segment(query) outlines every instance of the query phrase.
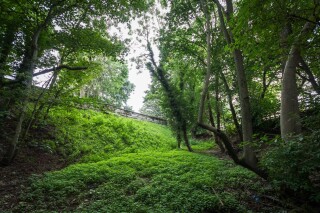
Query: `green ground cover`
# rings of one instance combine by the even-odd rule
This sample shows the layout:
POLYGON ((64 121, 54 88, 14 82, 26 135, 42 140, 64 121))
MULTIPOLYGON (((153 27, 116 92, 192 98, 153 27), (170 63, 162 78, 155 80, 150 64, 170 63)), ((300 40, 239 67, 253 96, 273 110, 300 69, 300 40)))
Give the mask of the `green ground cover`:
POLYGON ((247 204, 255 194, 263 193, 263 188, 258 178, 251 172, 235 165, 230 160, 221 160, 215 157, 204 154, 199 151, 212 148, 213 141, 191 141, 198 153, 190 153, 183 149, 177 151, 175 140, 167 127, 159 125, 92 111, 76 110, 70 110, 66 111, 60 108, 52 111, 50 123, 56 126, 56 138, 46 142, 50 149, 56 149, 75 160, 71 165, 59 171, 49 172, 39 176, 33 176, 30 181, 30 185, 21 198, 21 202, 15 209, 30 212, 245 212, 251 207, 247 204))

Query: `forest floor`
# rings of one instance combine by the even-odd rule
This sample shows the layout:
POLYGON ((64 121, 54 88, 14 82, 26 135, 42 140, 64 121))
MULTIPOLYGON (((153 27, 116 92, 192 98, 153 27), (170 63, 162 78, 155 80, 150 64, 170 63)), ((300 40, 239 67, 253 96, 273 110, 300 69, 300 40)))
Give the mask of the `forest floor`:
POLYGON ((38 174, 42 174, 46 172, 51 171, 58 170, 66 166, 64 159, 59 156, 55 154, 47 153, 40 149, 32 148, 21 148, 12 164, 8 166, 4 167, 0 167, 0 212, 8 211, 12 209, 19 204, 19 197, 20 195, 29 183, 29 178, 33 175, 38 174))
POLYGON ((161 213, 180 212, 286 212, 290 208, 282 200, 272 186, 251 172, 235 164, 227 155, 221 153, 214 144, 212 140, 199 140, 189 139, 195 152, 189 153, 185 147, 181 149, 176 149, 176 141, 167 127, 87 110, 67 110, 58 108, 52 114, 50 122, 56 127, 49 126, 50 131, 36 130, 32 133, 32 147, 21 147, 12 165, 0 168, 0 212, 116 212, 156 212, 161 213))
MULTIPOLYGON (((0 212, 9 212, 13 209, 20 204, 21 200, 19 198, 20 196, 26 189, 31 183, 30 178, 34 175, 40 175, 50 171, 56 171, 61 169, 67 166, 65 160, 60 156, 56 154, 47 153, 40 149, 36 148, 32 148, 24 147, 19 152, 14 161, 10 166, 4 167, 0 167, 0 174, 1 172, 0 181, 0 212)), ((250 208, 250 209, 255 210, 259 213, 259 209, 265 209, 266 206, 274 207, 274 205, 280 204, 275 202, 272 197, 265 197, 262 202, 256 203, 254 199, 245 201, 250 208)), ((216 148, 214 149, 195 151, 197 153, 209 156, 213 156, 221 160, 230 160, 230 157, 222 153, 216 148)))

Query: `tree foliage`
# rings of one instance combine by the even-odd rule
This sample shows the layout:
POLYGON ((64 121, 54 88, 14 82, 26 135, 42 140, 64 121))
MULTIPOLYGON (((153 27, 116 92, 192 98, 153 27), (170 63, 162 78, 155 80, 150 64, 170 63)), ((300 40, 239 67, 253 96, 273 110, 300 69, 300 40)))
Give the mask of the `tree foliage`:
POLYGON ((124 106, 133 87, 128 80, 128 71, 123 59, 127 49, 124 43, 108 34, 108 30, 119 23, 126 23, 130 27, 130 20, 142 14, 137 22, 141 27, 137 34, 147 51, 146 67, 150 72, 152 80, 142 112, 167 119, 176 137, 179 149, 183 139, 188 149, 192 151, 189 136, 196 137, 203 133, 212 134, 221 151, 229 154, 233 161, 280 187, 304 199, 319 202, 316 183, 319 175, 319 147, 317 143, 320 123, 313 118, 319 118, 320 72, 319 54, 320 4, 318 0, 293 1, 259 0, 220 1, 216 0, 176 0, 155 2, 151 1, 96 0, 46 1, 42 0, 20 1, 5 0, 0 3, 0 101, 1 137, 10 144, 2 162, 8 165, 14 157, 22 135, 27 136, 28 130, 40 119, 43 123, 50 114, 50 109, 59 103, 66 105, 78 97, 95 98, 117 106, 124 106), (33 80, 48 73, 52 73, 44 84, 45 90, 34 89, 33 80), (159 51, 159 58, 156 53, 155 46, 159 51))

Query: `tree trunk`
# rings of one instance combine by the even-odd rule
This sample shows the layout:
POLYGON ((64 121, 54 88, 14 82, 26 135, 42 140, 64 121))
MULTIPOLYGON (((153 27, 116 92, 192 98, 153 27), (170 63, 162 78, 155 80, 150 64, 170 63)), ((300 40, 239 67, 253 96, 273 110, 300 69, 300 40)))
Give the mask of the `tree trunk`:
MULTIPOLYGON (((212 127, 216 127, 215 126, 213 115, 211 108, 211 106, 209 100, 209 94, 208 97, 208 104, 209 120, 212 127)), ((225 151, 225 149, 218 136, 215 132, 213 132, 214 135, 214 139, 216 143, 219 147, 221 152, 224 153, 225 151)), ((217 126, 216 128, 219 129, 221 128, 217 126)))
POLYGON ((239 123, 238 120, 235 109, 232 102, 232 93, 230 89, 227 81, 225 76, 223 72, 221 70, 221 76, 224 83, 227 95, 229 105, 233 120, 237 132, 240 140, 242 142, 243 140, 242 131, 239 123))
POLYGON ((190 143, 188 139, 187 132, 187 127, 185 121, 184 121, 182 125, 182 129, 183 137, 185 142, 185 146, 186 145, 189 152, 193 152, 192 148, 191 147, 190 143))
POLYGON ((6 166, 10 165, 17 153, 17 146, 20 134, 21 134, 22 129, 22 125, 24 120, 26 108, 26 103, 23 107, 19 117, 18 123, 17 123, 15 132, 14 136, 11 141, 11 142, 8 147, 6 152, 0 163, 0 165, 5 166, 6 166))
POLYGON ((52 8, 51 8, 45 20, 34 32, 30 42, 26 49, 22 62, 17 72, 17 80, 21 86, 16 88, 19 95, 16 96, 13 102, 15 104, 20 104, 20 114, 13 139, 12 139, 8 149, 4 156, 6 156, 2 159, 2 163, 7 165, 11 163, 14 159, 19 139, 27 108, 28 99, 29 94, 32 84, 32 80, 35 64, 38 58, 38 42, 40 34, 50 21, 51 17, 52 8))
MULTIPOLYGON (((253 129, 250 105, 250 101, 248 89, 247 85, 247 81, 244 67, 243 60, 242 52, 238 49, 233 49, 233 56, 236 67, 237 85, 238 83, 240 101, 241 115, 242 132, 243 140, 248 143, 244 147, 244 154, 243 158, 249 165, 253 167, 257 167, 257 160, 256 156, 254 152, 254 148, 250 144, 251 140, 252 142, 253 129)), ((222 8, 218 6, 218 11, 220 23, 225 39, 228 44, 233 44, 232 32, 227 29, 222 12, 222 8)), ((232 0, 227 0, 227 6, 228 11, 225 13, 228 14, 227 20, 230 20, 230 16, 233 14, 232 8, 232 0)))
POLYGON ((301 67, 299 68, 302 68, 308 76, 309 77, 305 79, 310 82, 313 88, 317 93, 319 96, 320 94, 320 86, 318 82, 316 81, 315 77, 312 72, 310 68, 306 62, 299 53, 299 60, 301 64, 301 67))
MULTIPOLYGON (((42 111, 41 104, 39 108, 37 108, 40 101, 45 94, 46 93, 47 93, 49 89, 48 88, 49 83, 53 81, 55 73, 47 82, 45 87, 44 88, 41 92, 36 101, 34 104, 34 107, 31 115, 26 129, 23 134, 22 139, 23 140, 25 139, 31 127, 33 126, 37 119, 39 114, 42 111)), ((51 84, 50 85, 51 87, 51 84)))
POLYGON ((219 130, 214 127, 201 123, 199 123, 199 126, 202 127, 202 128, 216 133, 221 140, 224 144, 227 150, 229 155, 233 160, 236 164, 240 165, 252 171, 261 177, 267 180, 268 176, 268 174, 264 171, 256 167, 253 167, 249 164, 243 159, 239 159, 236 152, 233 147, 229 139, 225 133, 220 130, 219 130))
POLYGON ((20 113, 19 120, 17 124, 14 136, 10 143, 9 147, 3 158, 1 163, 4 165, 9 165, 12 161, 14 159, 19 139, 22 127, 24 120, 27 107, 29 93, 31 88, 32 82, 32 74, 34 67, 35 61, 37 58, 37 46, 32 46, 28 52, 25 56, 23 61, 19 69, 19 73, 20 72, 18 77, 22 85, 16 90, 21 90, 15 100, 14 103, 20 105, 20 113))
POLYGON ((173 90, 173 88, 170 84, 169 81, 165 75, 165 70, 161 67, 156 64, 150 42, 148 41, 147 47, 148 49, 151 62, 146 65, 149 70, 156 78, 161 84, 168 98, 168 102, 173 115, 177 123, 177 128, 182 130, 184 140, 185 144, 190 152, 192 152, 193 151, 189 142, 187 135, 187 124, 182 112, 181 106, 173 90))
POLYGON ((219 78, 219 74, 220 73, 216 72, 215 81, 215 104, 216 114, 217 128, 220 129, 221 123, 221 113, 219 102, 220 104, 220 96, 219 98, 220 93, 219 89, 220 87, 219 82, 220 82, 219 78))
POLYGON ((314 24, 307 22, 300 33, 296 38, 290 50, 286 63, 284 70, 282 82, 281 97, 280 128, 281 126, 281 137, 285 140, 289 140, 291 135, 295 135, 301 133, 301 124, 299 112, 298 93, 296 79, 296 70, 300 57, 300 53, 299 49, 303 42, 302 39, 305 39, 306 34, 312 31, 314 24))
POLYGON ((181 149, 181 143, 182 139, 181 135, 181 131, 179 128, 176 132, 177 143, 178 149, 181 149))
MULTIPOLYGON (((242 129, 243 141, 251 143, 252 139, 253 131, 250 105, 249 94, 248 90, 246 77, 244 68, 243 63, 243 57, 241 51, 237 49, 235 49, 233 53, 235 62, 236 63, 237 77, 238 84, 239 90, 240 101, 241 113, 242 120, 241 125, 242 123, 242 129)), ((257 160, 256 156, 254 152, 254 148, 249 144, 248 144, 244 146, 244 158, 247 163, 253 167, 257 167, 257 160)))
MULTIPOLYGON (((221 129, 221 111, 219 103, 220 103, 220 96, 219 98, 220 93, 219 88, 220 88, 219 81, 219 74, 220 73, 216 72, 215 81, 215 105, 216 113, 217 129, 221 129)), ((216 135, 215 134, 215 139, 217 142, 220 148, 222 153, 226 152, 225 151, 224 147, 220 140, 220 138, 216 135)))
POLYGON ((298 101, 298 93, 296 81, 296 70, 298 55, 299 53, 297 47, 292 47, 285 66, 282 82, 281 99, 281 112, 280 117, 281 135, 283 139, 287 139, 292 134, 299 134, 301 131, 300 119, 298 101))
POLYGON ((0 55, 0 88, 4 87, 3 86, 4 77, 5 73, 4 69, 5 69, 6 62, 12 48, 13 42, 15 38, 15 34, 17 29, 17 25, 13 24, 12 24, 8 26, 7 27, 4 37, 2 41, 0 55))
POLYGON ((201 6, 203 10, 206 20, 205 26, 206 28, 206 44, 207 58, 206 65, 207 63, 206 70, 206 74, 204 79, 204 83, 201 95, 199 110, 198 115, 198 123, 202 123, 203 119, 203 115, 205 104, 205 100, 207 96, 209 84, 209 82, 211 74, 211 30, 210 15, 207 6, 206 2, 205 2, 202 0, 201 1, 201 6))

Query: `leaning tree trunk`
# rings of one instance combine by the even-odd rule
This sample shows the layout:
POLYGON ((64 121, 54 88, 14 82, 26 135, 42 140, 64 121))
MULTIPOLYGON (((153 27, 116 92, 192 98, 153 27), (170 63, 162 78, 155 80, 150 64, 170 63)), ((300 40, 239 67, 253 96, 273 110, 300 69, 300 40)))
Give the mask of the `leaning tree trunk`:
POLYGON ((41 104, 39 108, 38 109, 38 105, 40 101, 43 97, 48 91, 48 86, 51 81, 53 81, 54 75, 46 82, 46 84, 43 90, 38 97, 34 104, 34 107, 31 115, 24 133, 21 139, 21 140, 25 140, 28 134, 30 129, 34 124, 35 123, 39 113, 41 112, 40 110, 41 104))
POLYGON ((205 106, 205 102, 207 95, 209 87, 209 82, 211 74, 211 22, 210 18, 211 19, 207 6, 207 2, 205 2, 202 0, 201 1, 201 6, 203 10, 206 20, 205 26, 206 30, 206 49, 207 53, 206 64, 206 74, 204 80, 204 84, 200 99, 200 102, 198 114, 198 123, 202 123, 203 119, 203 114, 205 106))
POLYGON ((151 63, 146 64, 149 70, 156 78, 159 81, 167 95, 170 108, 175 119, 177 123, 177 128, 181 130, 182 134, 185 144, 188 149, 188 151, 193 152, 187 135, 187 124, 182 112, 181 107, 181 105, 175 95, 172 87, 169 82, 169 81, 165 75, 165 71, 162 67, 157 65, 154 58, 154 54, 152 50, 150 42, 148 40, 147 47, 148 49, 151 62, 151 63))

